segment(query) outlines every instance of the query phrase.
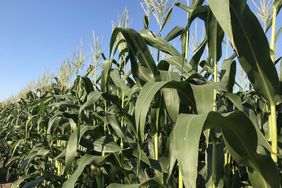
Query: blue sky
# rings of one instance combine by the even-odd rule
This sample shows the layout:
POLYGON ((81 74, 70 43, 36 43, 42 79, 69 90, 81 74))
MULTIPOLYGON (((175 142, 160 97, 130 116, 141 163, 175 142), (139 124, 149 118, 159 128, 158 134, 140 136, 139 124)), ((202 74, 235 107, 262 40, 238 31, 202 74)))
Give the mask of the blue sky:
MULTIPOLYGON (((85 49, 90 49, 90 45, 92 41, 92 30, 102 39, 102 49, 107 55, 109 50, 109 43, 112 27, 112 21, 117 21, 117 15, 121 13, 126 6, 128 8, 132 27, 137 30, 143 29, 143 11, 140 5, 141 0, 43 0, 0 0, 0 63, 1 67, 0 76, 0 101, 16 93, 30 81, 38 78, 41 73, 48 71, 56 73, 62 61, 66 58, 71 56, 74 50, 80 46, 80 41, 83 40, 85 49)), ((176 25, 185 26, 185 13, 177 8, 173 13, 172 19, 168 25, 168 30, 176 25)))
MULTIPOLYGON (((74 50, 80 46, 80 42, 82 39, 86 49, 90 49, 90 44, 92 41, 92 30, 102 41, 102 48, 106 53, 108 52, 109 40, 112 28, 112 21, 116 21, 119 14, 127 7, 128 8, 132 27, 138 30, 143 27, 143 11, 140 5, 141 0, 85 0, 81 1, 75 0, 46 0, 42 1, 34 0, 0 0, 0 63, 1 67, 0 76, 0 101, 16 93, 30 81, 38 78, 41 73, 48 71, 56 73, 63 59, 71 56, 74 50)), ((183 13, 183 11, 177 11, 183 13)))
POLYGON ((1 0, 0 5, 0 62, 1 66, 0 79, 0 101, 13 94, 15 94, 30 81, 37 78, 42 72, 49 71, 56 72, 60 64, 63 59, 71 56, 73 51, 80 46, 81 39, 83 40, 86 47, 90 46, 92 34, 93 30, 101 38, 106 46, 102 45, 103 48, 108 48, 108 38, 110 37, 112 20, 116 20, 118 14, 122 12, 125 7, 129 9, 135 24, 143 18, 136 15, 143 14, 138 1, 132 0, 85 0, 81 1, 75 0, 46 0, 42 1, 34 0, 1 0))

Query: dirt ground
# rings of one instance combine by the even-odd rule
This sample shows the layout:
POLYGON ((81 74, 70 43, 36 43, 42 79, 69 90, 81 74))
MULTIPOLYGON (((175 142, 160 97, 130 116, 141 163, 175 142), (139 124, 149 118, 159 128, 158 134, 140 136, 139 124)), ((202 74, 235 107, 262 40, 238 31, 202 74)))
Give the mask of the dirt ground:
POLYGON ((10 188, 11 187, 11 183, 8 183, 4 184, 0 184, 0 188, 10 188))

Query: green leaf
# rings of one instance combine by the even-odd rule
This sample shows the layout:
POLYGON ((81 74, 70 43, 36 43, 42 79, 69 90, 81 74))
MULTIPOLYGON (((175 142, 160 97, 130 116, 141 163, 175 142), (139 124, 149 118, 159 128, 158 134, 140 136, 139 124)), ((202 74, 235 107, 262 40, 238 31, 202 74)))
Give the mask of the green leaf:
POLYGON ((102 94, 102 92, 101 92, 94 91, 90 93, 87 97, 87 101, 81 106, 79 110, 79 114, 86 108, 89 106, 94 105, 100 98, 102 94))
POLYGON ((88 165, 92 164, 99 165, 104 162, 108 155, 104 156, 95 156, 88 154, 86 154, 79 159, 78 159, 77 163, 77 167, 76 169, 70 177, 64 182, 62 187, 65 188, 71 188, 75 187, 75 184, 76 182, 83 172, 85 167, 88 165))
POLYGON ((181 35, 183 33, 184 29, 183 27, 176 26, 166 35, 167 36, 163 39, 169 42, 170 41, 181 35))
POLYGON ((277 15, 279 13, 282 6, 282 0, 276 0, 273 2, 273 6, 277 9, 277 15))
POLYGON ((205 22, 206 33, 207 37, 207 41, 209 53, 209 57, 210 56, 214 59, 216 55, 216 61, 219 61, 220 57, 221 59, 222 51, 222 43, 224 35, 223 31, 219 25, 217 21, 212 13, 208 7, 207 16, 205 22))
POLYGON ((110 75, 112 63, 113 62, 109 60, 105 60, 103 63, 102 67, 101 80, 101 90, 104 92, 108 91, 107 90, 109 77, 110 75))
POLYGON ((126 96, 129 95, 130 91, 130 89, 121 78, 118 70, 117 69, 113 69, 110 73, 111 78, 115 85, 121 89, 125 94, 126 96))
POLYGON ((211 111, 212 111, 213 103, 214 88, 215 89, 217 88, 215 84, 211 83, 209 84, 197 85, 191 84, 191 86, 195 100, 196 104, 197 113, 202 114, 200 113, 205 113, 211 111))
POLYGON ((123 131, 120 125, 120 124, 117 119, 116 114, 112 113, 106 113, 107 122, 108 120, 111 126, 114 130, 119 138, 123 138, 125 137, 124 130, 123 131))
POLYGON ((139 32, 144 39, 149 45, 173 56, 180 56, 181 58, 181 53, 175 48, 171 45, 165 40, 157 36, 152 32, 148 30, 143 30, 139 32))
POLYGON ((113 183, 108 186, 106 187, 109 188, 121 188, 119 187, 128 188, 139 188, 141 184, 123 184, 113 183))
POLYGON ((231 20, 230 9, 229 0, 208 0, 209 7, 216 18, 219 24, 226 34, 229 40, 234 47, 237 47, 234 45, 233 32, 231 25, 231 20), (220 5, 220 6, 217 5, 221 4, 220 5))
POLYGON ((160 29, 160 34, 161 32, 162 31, 164 27, 167 23, 171 17, 172 13, 173 7, 171 7, 168 12, 166 16, 165 17, 164 21, 160 29))
MULTIPOLYGON (((166 88, 162 90, 162 92, 164 99, 165 104, 169 115, 173 121, 174 122, 176 122, 179 112, 180 100, 176 89, 170 89, 166 88)), ((180 77, 178 73, 177 72, 165 71, 160 71, 160 76, 162 81, 170 81, 174 80, 176 81, 180 81, 180 77)))
POLYGON ((187 12, 191 14, 192 14, 193 10, 193 8, 191 8, 179 2, 177 2, 176 1, 175 6, 177 6, 187 12))
POLYGON ((243 108, 242 102, 240 97, 239 96, 229 92, 225 93, 225 95, 234 105, 238 110, 243 111, 244 111, 243 108))
POLYGON ((227 91, 231 92, 233 91, 233 87, 235 83, 236 69, 236 62, 232 59, 225 59, 222 64, 222 68, 220 74, 220 82, 224 85, 227 90, 227 91))
POLYGON ((51 118, 50 119, 48 123, 47 134, 47 138, 49 142, 51 141, 51 137, 50 135, 53 128, 54 130, 54 127, 57 128, 62 119, 62 117, 56 115, 51 118))
POLYGON ((157 180, 153 179, 148 179, 150 180, 147 180, 140 184, 123 184, 113 183, 106 187, 109 188, 118 188, 122 187, 127 188, 136 188, 151 187, 151 186, 154 187, 158 187, 162 188, 163 187, 157 180))
POLYGON ((183 57, 181 56, 174 56, 172 57, 161 61, 160 64, 165 63, 169 63, 167 64, 175 66, 180 72, 185 73, 187 77, 191 76, 194 73, 196 73, 192 66, 190 64, 186 63, 183 57))
POLYGON ((79 135, 80 131, 79 126, 73 121, 74 120, 69 118, 70 127, 72 128, 72 132, 67 143, 65 158, 65 167, 64 171, 67 172, 69 168, 70 168, 73 161, 74 161, 78 146, 78 142, 80 137, 79 135))
POLYGON ((157 91, 161 89, 167 82, 152 82, 144 85, 137 99, 135 107, 135 114, 136 130, 140 137, 141 143, 144 141, 144 132, 146 119, 147 113, 149 109, 151 102, 155 95, 157 91))
MULTIPOLYGON (((186 187, 196 187, 198 156, 199 140, 203 129, 203 125, 205 120, 206 114, 200 115, 196 115, 198 116, 193 115, 179 114, 178 118, 171 136, 170 149, 170 156, 173 155, 177 160, 181 170, 183 177, 184 183, 186 187)), ((174 159, 172 164, 170 162, 170 175, 174 164, 174 159)))
POLYGON ((217 128, 221 128, 224 138, 225 143, 227 146, 228 150, 239 165, 246 165, 251 176, 256 175, 259 181, 263 182, 262 187, 279 187, 280 183, 280 178, 278 170, 275 163, 274 163, 269 155, 262 155, 257 153, 258 141, 258 136, 256 130, 252 123, 244 113, 239 111, 237 111, 230 114, 225 115, 225 117, 215 112, 211 112, 198 115, 186 114, 180 114, 177 121, 171 136, 170 143, 170 154, 171 158, 169 175, 171 174, 175 161, 177 158, 183 177, 184 183, 186 187, 196 187, 198 156, 199 143, 201 134, 204 129, 217 128))
POLYGON ((46 174, 43 175, 38 177, 37 177, 32 181, 26 183, 21 187, 24 188, 28 188, 35 187, 44 180, 48 178, 50 176, 46 174))
POLYGON ((149 25, 149 19, 147 15, 145 15, 143 21, 144 29, 148 29, 149 25))
POLYGON ((280 36, 282 31, 282 27, 280 27, 276 33, 275 36, 275 43, 276 43, 280 36))
POLYGON ((108 153, 112 153, 120 151, 122 151, 122 148, 121 148, 110 138, 106 136, 103 136, 93 142, 94 148, 95 151, 108 153))
POLYGON ((116 28, 115 28, 113 32, 111 37, 110 48, 111 53, 112 53, 112 49, 115 42, 116 38, 119 33, 122 33, 127 43, 127 45, 129 49, 138 59, 140 63, 140 64, 149 69, 149 70, 154 76, 154 78, 157 74, 157 69, 153 58, 147 46, 145 41, 141 35, 137 32, 132 29, 116 28))
POLYGON ((189 15, 188 23, 187 24, 185 28, 185 31, 184 32, 189 29, 193 21, 197 18, 198 18, 204 21, 206 20, 208 11, 208 7, 206 5, 203 5, 199 6, 194 9, 193 10, 192 14, 189 15))
POLYGON ((145 81, 146 82, 152 82, 156 79, 154 79, 154 75, 149 71, 149 69, 143 66, 138 66, 138 68, 139 78, 145 81))
POLYGON ((145 137, 144 133, 146 121, 147 114, 149 110, 150 105, 156 93, 161 89, 168 88, 172 89, 177 89, 178 94, 182 102, 187 102, 185 103, 191 105, 200 113, 206 112, 212 110, 212 103, 213 89, 220 89, 216 85, 212 84, 196 85, 190 84, 186 81, 182 82, 172 81, 165 81, 161 82, 152 82, 145 84, 140 92, 136 102, 135 113, 135 119, 137 132, 139 136, 141 143, 144 141, 145 137))
POLYGON ((199 47, 194 54, 189 63, 194 69, 197 73, 198 69, 198 65, 201 58, 205 49, 206 45, 206 40, 204 40, 199 46, 199 47))
POLYGON ((272 62, 270 57, 269 46, 268 41, 260 24, 256 16, 252 12, 244 0, 228 0, 230 1, 221 0, 221 3, 226 9, 219 8, 217 0, 210 0, 209 3, 211 9, 217 20, 228 37, 230 41, 234 42, 233 46, 237 52, 239 62, 247 74, 250 81, 254 87, 256 91, 272 102, 278 101, 280 99, 279 94, 280 87, 279 86, 279 81, 277 72, 272 62), (227 18, 229 19, 222 19, 227 18))

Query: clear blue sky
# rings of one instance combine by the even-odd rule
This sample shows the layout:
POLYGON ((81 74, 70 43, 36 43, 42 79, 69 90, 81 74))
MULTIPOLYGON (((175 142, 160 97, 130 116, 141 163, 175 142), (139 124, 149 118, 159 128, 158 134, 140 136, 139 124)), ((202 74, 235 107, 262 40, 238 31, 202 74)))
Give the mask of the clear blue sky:
MULTIPOLYGON (((92 30, 102 39, 102 48, 107 55, 109 48, 109 43, 112 27, 112 21, 116 21, 119 14, 127 7, 129 11, 130 19, 132 22, 131 27, 139 31, 143 26, 143 11, 140 5, 141 0, 0 0, 0 63, 1 67, 0 76, 0 101, 16 93, 30 81, 38 78, 43 72, 50 71, 56 73, 63 59, 71 56, 74 50, 80 46, 81 38, 84 42, 85 49, 89 49, 92 40, 92 30)), ((172 18, 168 26, 168 30, 176 25, 185 26, 185 12, 179 9, 174 12, 172 18)))
POLYGON ((104 43, 103 48, 108 48, 108 38, 110 37, 112 20, 116 20, 117 15, 122 12, 125 7, 129 8, 135 24, 140 21, 137 15, 143 13, 137 0, 132 0, 39 0, 1 0, 0 5, 0 62, 1 66, 0 77, 0 101, 13 94, 15 94, 30 81, 37 78, 42 72, 49 71, 56 72, 60 64, 63 59, 71 56, 73 51, 80 46, 81 39, 83 39, 86 47, 90 46, 92 34, 93 29, 99 37, 103 39, 104 43))
MULTIPOLYGON (((140 5, 141 0, 0 0, 0 63, 1 67, 0 76, 0 101, 16 93, 30 81, 39 77, 40 74, 46 71, 57 72, 62 60, 72 55, 73 51, 79 47, 81 39, 84 41, 84 46, 89 49, 90 44, 92 41, 92 30, 103 40, 102 48, 107 54, 109 46, 109 40, 112 28, 112 21, 117 21, 117 15, 121 13, 126 6, 129 10, 129 14, 132 22, 132 27, 138 30, 143 27, 143 11, 140 5)), ((183 11, 176 11, 183 14, 183 11)))

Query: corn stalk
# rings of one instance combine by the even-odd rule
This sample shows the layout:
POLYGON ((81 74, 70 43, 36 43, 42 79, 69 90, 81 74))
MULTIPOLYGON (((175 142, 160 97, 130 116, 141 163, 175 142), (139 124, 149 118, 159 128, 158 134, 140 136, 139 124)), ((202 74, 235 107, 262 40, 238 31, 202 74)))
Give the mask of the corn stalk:
MULTIPOLYGON (((269 128, 271 144, 272 151, 271 155, 273 160, 276 162, 277 162, 277 150, 278 152, 277 143, 278 143, 277 136, 277 126, 276 107, 276 102, 274 101, 270 101, 270 111, 269 124, 269 128)), ((275 59, 275 42, 276 26, 277 8, 277 7, 273 5, 273 9, 272 26, 270 47, 271 51, 272 49, 271 58, 274 63, 275 59)))

